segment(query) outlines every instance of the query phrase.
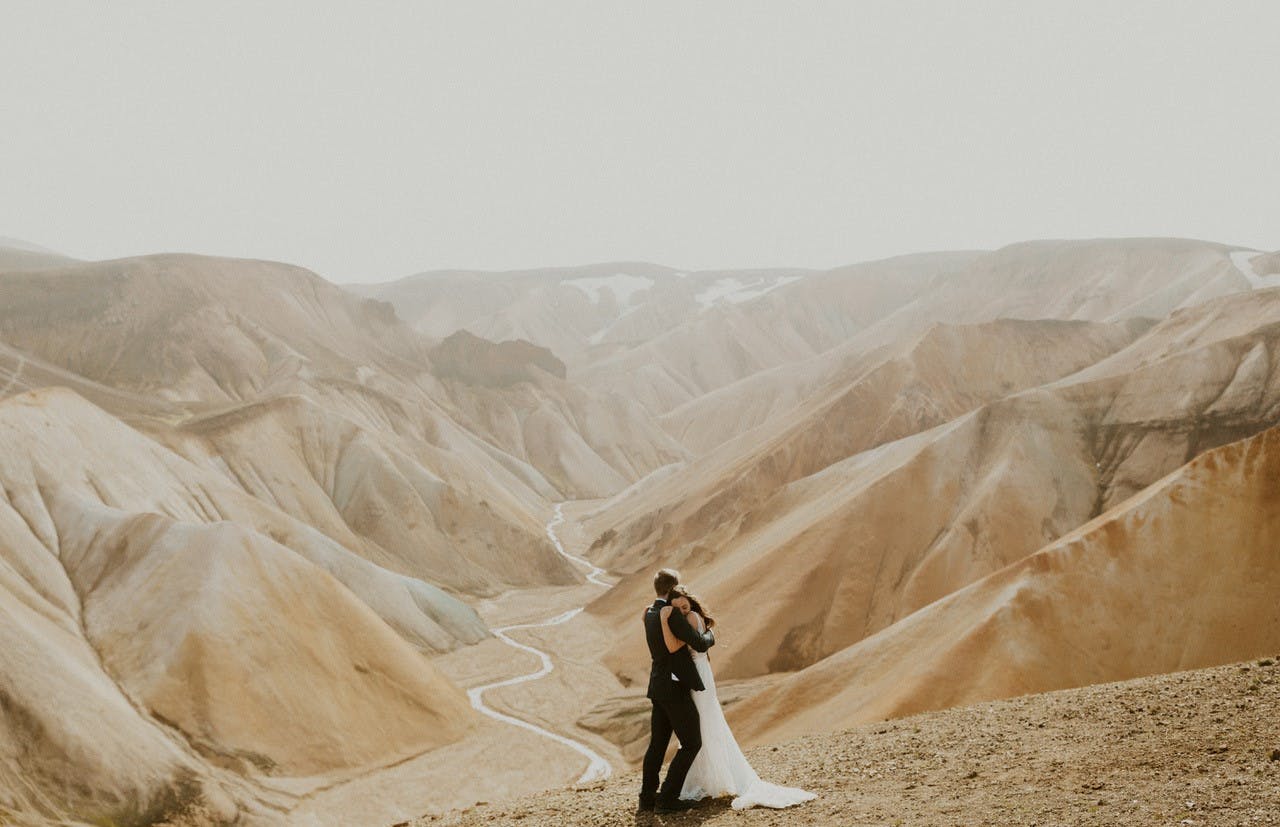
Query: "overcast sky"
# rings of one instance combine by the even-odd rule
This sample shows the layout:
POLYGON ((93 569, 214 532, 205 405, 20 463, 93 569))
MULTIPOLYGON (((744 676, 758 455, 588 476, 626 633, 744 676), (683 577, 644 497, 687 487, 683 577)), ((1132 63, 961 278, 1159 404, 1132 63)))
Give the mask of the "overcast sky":
POLYGON ((823 267, 920 250, 994 247, 1029 238, 1153 235, 1190 236, 1267 249, 1280 248, 1280 3, 1274 2, 796 2, 478 2, 19 2, 3 0, 0 17, 0 232, 89 259, 178 250, 275 259, 307 265, 333 281, 377 281, 442 267, 503 268, 641 259, 687 268, 783 265, 823 267))

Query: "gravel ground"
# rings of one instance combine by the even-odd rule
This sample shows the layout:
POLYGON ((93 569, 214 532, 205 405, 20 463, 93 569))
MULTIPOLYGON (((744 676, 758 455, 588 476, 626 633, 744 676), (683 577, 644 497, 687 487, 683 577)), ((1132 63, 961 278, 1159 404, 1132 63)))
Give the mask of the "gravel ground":
POLYGON ((462 812, 417 820, 413 827, 477 827, 481 825, 519 825, 523 827, 775 826, 812 825, 1036 825, 1280 825, 1280 668, 1272 658, 1254 662, 1032 696, 916 716, 749 751, 750 761, 765 779, 816 791, 818 800, 787 811, 733 811, 725 800, 708 803, 689 813, 662 817, 634 811, 639 774, 632 772, 587 789, 549 791, 520 801, 478 805, 462 812))

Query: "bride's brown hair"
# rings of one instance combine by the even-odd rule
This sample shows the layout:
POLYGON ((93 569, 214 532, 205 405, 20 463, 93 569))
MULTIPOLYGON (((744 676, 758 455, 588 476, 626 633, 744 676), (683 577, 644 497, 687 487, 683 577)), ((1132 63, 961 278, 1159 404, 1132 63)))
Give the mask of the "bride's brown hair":
POLYGON ((673 601, 676 597, 683 597, 689 600, 692 611, 696 612, 701 615, 708 629, 713 628, 716 622, 714 618, 709 614, 701 600, 683 585, 677 585, 671 590, 670 597, 673 601))

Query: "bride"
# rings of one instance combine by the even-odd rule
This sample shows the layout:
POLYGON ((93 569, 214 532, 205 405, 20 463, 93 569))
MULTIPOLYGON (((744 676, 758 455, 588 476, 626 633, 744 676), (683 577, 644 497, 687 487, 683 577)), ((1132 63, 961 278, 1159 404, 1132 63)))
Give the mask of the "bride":
MULTIPOLYGON (((692 657, 706 690, 691 693, 699 714, 702 745, 688 773, 680 797, 687 800, 733 795, 732 807, 739 810, 756 806, 784 808, 817 798, 815 794, 796 788, 785 787, 763 781, 748 763, 728 725, 719 702, 708 654, 692 650, 692 657)), ((695 629, 701 632, 714 626, 715 622, 695 595, 683 586, 677 586, 671 591, 670 604, 661 610, 661 620, 663 635, 668 651, 675 652, 686 645, 672 633, 668 619, 672 611, 681 611, 695 629)))

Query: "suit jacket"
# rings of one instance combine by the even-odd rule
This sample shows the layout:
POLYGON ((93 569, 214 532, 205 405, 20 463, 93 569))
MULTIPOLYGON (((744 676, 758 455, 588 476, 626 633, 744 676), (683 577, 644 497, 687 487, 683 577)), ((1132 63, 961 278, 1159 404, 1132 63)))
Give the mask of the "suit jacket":
POLYGON ((706 689, 691 657, 690 649, 705 653, 714 643, 714 635, 711 630, 701 633, 693 629, 680 611, 673 610, 669 619, 670 628, 674 635, 688 645, 673 653, 668 651, 663 634, 660 611, 667 605, 667 600, 659 599, 643 613, 646 638, 652 661, 647 696, 650 700, 668 700, 692 692, 706 689))

